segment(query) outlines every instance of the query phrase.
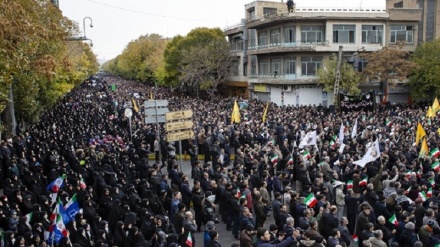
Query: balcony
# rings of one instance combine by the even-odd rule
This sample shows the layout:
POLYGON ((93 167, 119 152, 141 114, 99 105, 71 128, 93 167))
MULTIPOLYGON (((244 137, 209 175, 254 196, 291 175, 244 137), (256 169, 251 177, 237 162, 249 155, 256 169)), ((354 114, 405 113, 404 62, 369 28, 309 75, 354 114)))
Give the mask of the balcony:
POLYGON ((273 43, 265 45, 263 45, 249 46, 248 50, 248 54, 251 55, 261 54, 274 53, 296 52, 305 51, 316 51, 318 46, 329 46, 329 40, 324 42, 309 43, 301 42, 279 43, 273 43))
POLYGON ((304 84, 316 84, 316 81, 317 77, 315 76, 303 76, 295 74, 282 74, 280 75, 271 73, 267 74, 263 73, 258 73, 260 74, 251 74, 249 77, 249 83, 271 84, 285 85, 285 84, 289 85, 304 84))

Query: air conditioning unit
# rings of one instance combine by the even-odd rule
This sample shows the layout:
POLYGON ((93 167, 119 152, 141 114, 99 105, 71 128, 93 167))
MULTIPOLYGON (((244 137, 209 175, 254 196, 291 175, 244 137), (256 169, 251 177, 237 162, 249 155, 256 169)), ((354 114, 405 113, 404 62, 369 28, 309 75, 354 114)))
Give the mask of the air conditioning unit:
POLYGON ((285 85, 283 87, 283 91, 284 91, 288 92, 293 91, 293 86, 289 86, 285 85))

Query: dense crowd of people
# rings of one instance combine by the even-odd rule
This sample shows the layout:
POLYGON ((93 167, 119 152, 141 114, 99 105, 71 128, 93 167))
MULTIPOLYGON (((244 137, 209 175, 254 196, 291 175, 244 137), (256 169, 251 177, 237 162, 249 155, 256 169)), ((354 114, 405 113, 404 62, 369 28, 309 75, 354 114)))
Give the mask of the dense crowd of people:
POLYGON ((242 104, 240 123, 231 123, 231 114, 235 98, 214 96, 208 100, 198 99, 162 88, 151 88, 143 84, 112 77, 92 78, 70 92, 53 108, 44 113, 39 122, 28 129, 19 129, 19 135, 0 141, 0 184, 5 195, 0 198, 0 226, 2 234, 1 246, 9 247, 16 246, 201 246, 193 236, 203 234, 205 247, 220 246, 224 236, 219 236, 216 226, 221 220, 242 247, 297 246, 399 246, 437 246, 440 242, 439 214, 440 192, 437 187, 440 183, 438 157, 439 138, 437 118, 426 118, 426 107, 418 105, 392 105, 369 112, 336 113, 320 106, 277 106, 270 103, 263 123, 266 103, 251 99, 242 104), (177 160, 178 143, 166 143, 164 126, 158 129, 156 124, 145 124, 142 102, 152 98, 168 99, 170 111, 192 109, 195 137, 182 143, 182 153, 191 160, 191 174, 181 173, 177 160), (75 197, 81 209, 65 226, 65 234, 56 242, 52 234, 54 222, 51 217, 58 202, 65 206, 75 197), (421 144, 416 142, 417 122, 427 131, 423 137, 432 152, 420 153, 421 144), (359 162, 376 142, 380 153, 365 164, 359 162), (46 186, 64 175, 63 186, 55 194, 46 186), (129 120, 123 112, 129 104, 138 109, 129 120), (312 138, 313 145, 303 145, 306 138, 312 138))

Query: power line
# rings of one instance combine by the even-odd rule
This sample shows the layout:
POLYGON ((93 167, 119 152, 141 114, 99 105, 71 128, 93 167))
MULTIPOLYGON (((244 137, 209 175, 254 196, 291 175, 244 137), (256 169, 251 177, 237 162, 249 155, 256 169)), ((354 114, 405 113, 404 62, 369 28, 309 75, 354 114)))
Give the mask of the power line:
POLYGON ((152 16, 157 17, 161 17, 166 18, 179 20, 196 21, 206 21, 206 19, 193 19, 181 17, 172 16, 160 15, 158 14, 141 11, 130 9, 129 9, 122 7, 112 5, 92 0, 87 0, 87 1, 100 5, 116 9, 125 11, 139 14, 152 16))

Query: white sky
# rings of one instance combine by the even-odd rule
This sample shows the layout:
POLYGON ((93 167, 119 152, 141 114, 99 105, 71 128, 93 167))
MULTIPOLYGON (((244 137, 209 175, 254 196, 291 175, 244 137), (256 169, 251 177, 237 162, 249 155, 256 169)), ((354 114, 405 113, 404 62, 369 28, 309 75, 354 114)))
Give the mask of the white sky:
MULTIPOLYGON (((245 5, 255 0, 133 0, 59 0, 60 9, 66 17, 78 23, 82 33, 83 31, 84 17, 90 17, 93 21, 93 28, 90 28, 90 20, 85 19, 86 36, 93 41, 93 50, 99 59, 111 59, 122 53, 128 43, 142 35, 156 33, 171 38, 179 34, 184 36, 193 29, 199 27, 218 27, 223 28, 237 24, 245 17, 245 5)), ((294 0, 298 7, 359 7, 370 8, 374 6, 384 8, 386 0, 294 0)), ((282 0, 265 0, 279 2, 282 0)))
POLYGON ((63 15, 78 23, 79 27, 83 32, 83 21, 85 17, 90 17, 93 21, 93 28, 90 28, 90 20, 86 19, 85 22, 86 36, 93 41, 93 50, 99 59, 111 59, 122 53, 123 50, 130 41, 137 39, 141 35, 157 33, 165 37, 173 37, 179 34, 184 36, 193 29, 199 27, 218 27, 222 28, 240 23, 240 21, 244 16, 245 10, 244 5, 253 1, 251 0, 217 0, 215 1, 201 0, 88 0, 59 0, 59 5, 63 15))

